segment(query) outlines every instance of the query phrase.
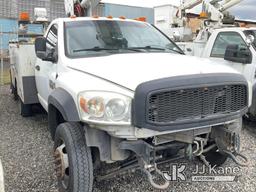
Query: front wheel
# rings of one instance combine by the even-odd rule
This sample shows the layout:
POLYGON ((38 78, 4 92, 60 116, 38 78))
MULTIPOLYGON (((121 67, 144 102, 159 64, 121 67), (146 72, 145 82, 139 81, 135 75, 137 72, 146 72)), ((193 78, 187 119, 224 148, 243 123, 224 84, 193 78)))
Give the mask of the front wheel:
POLYGON ((54 147, 54 153, 59 189, 60 192, 91 192, 93 184, 93 166, 91 152, 90 148, 86 144, 84 130, 82 126, 76 123, 63 123, 58 126, 56 131, 54 147))

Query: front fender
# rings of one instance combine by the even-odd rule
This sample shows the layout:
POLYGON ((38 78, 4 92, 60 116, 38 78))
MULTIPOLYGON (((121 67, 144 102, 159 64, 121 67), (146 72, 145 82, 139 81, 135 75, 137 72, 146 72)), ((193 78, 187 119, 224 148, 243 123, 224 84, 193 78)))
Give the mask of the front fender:
POLYGON ((54 106, 62 115, 65 121, 70 122, 76 122, 80 121, 79 115, 75 102, 73 98, 68 92, 61 88, 56 88, 51 94, 48 99, 48 106, 54 106))

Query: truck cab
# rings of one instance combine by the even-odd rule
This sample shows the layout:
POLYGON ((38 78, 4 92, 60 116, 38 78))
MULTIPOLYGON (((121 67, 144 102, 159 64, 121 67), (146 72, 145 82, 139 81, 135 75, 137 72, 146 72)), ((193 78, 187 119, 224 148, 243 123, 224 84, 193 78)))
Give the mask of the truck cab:
POLYGON ((205 58, 209 58, 217 62, 222 63, 233 68, 244 75, 246 79, 250 82, 253 92, 252 100, 252 104, 250 108, 249 113, 251 119, 256 119, 252 117, 254 117, 256 113, 256 86, 255 82, 256 74, 256 43, 255 45, 256 39, 256 28, 236 28, 232 27, 228 28, 217 29, 212 33, 202 53, 201 57, 205 58))

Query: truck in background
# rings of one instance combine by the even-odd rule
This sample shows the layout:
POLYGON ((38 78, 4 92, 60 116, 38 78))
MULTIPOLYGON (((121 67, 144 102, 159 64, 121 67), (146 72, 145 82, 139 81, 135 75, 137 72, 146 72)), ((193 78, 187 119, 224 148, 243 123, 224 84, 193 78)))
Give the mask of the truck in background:
POLYGON ((46 28, 47 28, 48 22, 46 15, 46 9, 40 8, 35 8, 35 21, 31 21, 27 12, 21 13, 18 23, 18 38, 14 39, 9 42, 10 66, 11 91, 14 95, 14 100, 20 100, 20 113, 24 116, 31 116, 31 104, 39 103, 37 96, 32 94, 36 90, 35 77, 35 70, 34 70, 36 59, 34 44, 35 39, 39 36, 43 36, 46 28))
POLYGON ((174 39, 179 47, 188 55, 211 59, 219 63, 230 66, 245 76, 253 90, 252 101, 247 117, 252 120, 256 120, 256 86, 255 81, 256 75, 256 51, 255 53, 256 37, 255 28, 247 28, 237 27, 234 16, 231 15, 226 11, 231 7, 239 3, 243 0, 228 0, 223 2, 214 0, 209 2, 201 0, 191 0, 184 3, 179 7, 168 6, 160 7, 156 7, 155 12, 156 26, 164 31, 168 31, 166 34, 174 39), (198 31, 197 36, 193 38, 192 32, 188 28, 186 21, 186 10, 197 5, 202 2, 202 11, 200 16, 203 20, 202 26, 198 31), (170 15, 170 18, 161 24, 159 15, 170 15), (160 13, 165 7, 168 8, 165 12, 160 13), (170 20, 170 23, 166 22, 170 20))

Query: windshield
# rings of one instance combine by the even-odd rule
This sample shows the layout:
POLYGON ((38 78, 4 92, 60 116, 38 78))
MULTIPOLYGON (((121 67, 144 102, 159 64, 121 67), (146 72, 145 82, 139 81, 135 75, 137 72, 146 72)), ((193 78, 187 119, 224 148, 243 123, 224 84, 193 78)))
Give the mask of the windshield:
POLYGON ((256 49, 256 30, 248 30, 244 31, 244 32, 246 36, 251 35, 255 36, 254 37, 254 42, 252 44, 255 49, 256 49))
POLYGON ((82 57, 93 56, 96 54, 112 54, 128 52, 177 52, 183 55, 183 52, 170 40, 160 32, 152 26, 146 23, 141 22, 123 21, 118 21, 99 20, 95 21, 88 21, 66 22, 64 28, 65 26, 65 49, 67 57, 82 57))

